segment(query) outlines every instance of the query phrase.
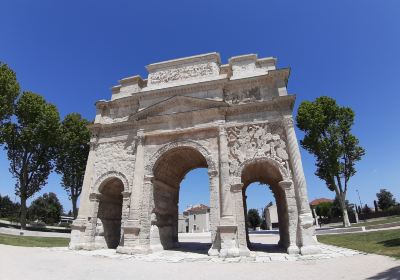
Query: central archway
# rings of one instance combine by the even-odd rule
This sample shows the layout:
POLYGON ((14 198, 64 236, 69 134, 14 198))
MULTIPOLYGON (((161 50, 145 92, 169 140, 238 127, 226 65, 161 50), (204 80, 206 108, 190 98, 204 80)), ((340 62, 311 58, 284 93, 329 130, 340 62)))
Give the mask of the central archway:
POLYGON ((209 164, 206 158, 197 148, 190 146, 177 146, 163 152, 156 161, 153 168, 153 196, 154 202, 152 228, 153 245, 155 238, 159 239, 162 249, 170 249, 179 247, 178 232, 179 209, 178 205, 179 201, 179 193, 180 185, 186 174, 192 170, 198 168, 209 168, 209 164))

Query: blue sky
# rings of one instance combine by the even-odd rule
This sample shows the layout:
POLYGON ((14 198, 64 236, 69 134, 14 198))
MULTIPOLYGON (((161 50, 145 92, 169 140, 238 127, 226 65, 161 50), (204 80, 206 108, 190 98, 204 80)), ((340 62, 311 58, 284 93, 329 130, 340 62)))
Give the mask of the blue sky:
MULTIPOLYGON (((271 56, 277 57, 279 67, 291 67, 291 75, 288 86, 289 92, 297 95, 296 108, 304 100, 312 100, 321 95, 333 96, 339 104, 352 107, 356 114, 355 132, 367 154, 357 166, 358 173, 350 182, 349 201, 358 202, 355 189, 359 189, 363 203, 371 204, 377 191, 383 187, 390 189, 400 201, 400 151, 399 147, 400 129, 398 109, 400 102, 400 2, 396 0, 374 1, 365 0, 343 1, 265 1, 217 1, 213 0, 191 1, 74 1, 41 1, 1 0, 0 5, 0 60, 7 63, 16 71, 22 88, 42 94, 49 101, 57 105, 62 116, 72 112, 78 112, 88 119, 94 118, 96 100, 110 98, 110 88, 121 78, 137 74, 146 76, 145 65, 169 59, 215 51, 219 52, 224 63, 231 56, 256 52, 260 57, 271 56)), ((189 173, 182 187, 181 206, 208 201, 208 181, 204 172, 200 170, 189 173)), ((334 196, 315 175, 314 158, 302 150, 303 161, 310 199, 334 196)), ((8 171, 8 161, 2 151, 0 157, 0 193, 14 196, 14 181, 8 171)), ((266 187, 253 187, 249 189, 249 206, 259 208, 269 201, 266 187)), ((71 207, 63 189, 59 185, 59 176, 52 174, 42 192, 54 191, 59 195, 67 210, 71 207)))

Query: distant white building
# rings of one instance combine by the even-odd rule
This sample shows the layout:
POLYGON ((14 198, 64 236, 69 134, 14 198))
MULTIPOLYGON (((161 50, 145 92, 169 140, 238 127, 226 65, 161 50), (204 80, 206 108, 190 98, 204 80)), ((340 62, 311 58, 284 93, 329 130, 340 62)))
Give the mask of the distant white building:
POLYGON ((267 230, 270 230, 278 227, 278 220, 277 207, 275 204, 265 208, 265 210, 264 214, 266 222, 266 226, 267 230))
POLYGON ((203 204, 199 204, 190 207, 183 212, 184 213, 179 215, 178 228, 178 232, 183 233, 191 233, 206 232, 210 231, 210 208, 203 204))

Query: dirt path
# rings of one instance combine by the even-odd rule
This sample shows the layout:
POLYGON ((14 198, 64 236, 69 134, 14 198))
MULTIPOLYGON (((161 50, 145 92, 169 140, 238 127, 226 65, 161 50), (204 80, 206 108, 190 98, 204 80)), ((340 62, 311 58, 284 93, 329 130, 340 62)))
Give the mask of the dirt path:
POLYGON ((98 280, 105 279, 111 279, 115 280, 122 279, 172 279, 176 280, 185 279, 216 279, 220 280, 249 279, 305 279, 309 280, 314 279, 334 280, 341 279, 400 279, 400 262, 386 257, 375 255, 361 255, 321 260, 284 262, 256 263, 215 263, 189 262, 177 263, 141 261, 132 259, 117 259, 80 254, 75 252, 53 249, 17 247, 0 245, 0 263, 1 279, 7 280, 22 279, 26 280, 35 279, 41 280, 68 279, 83 279, 87 280, 94 279, 98 280))

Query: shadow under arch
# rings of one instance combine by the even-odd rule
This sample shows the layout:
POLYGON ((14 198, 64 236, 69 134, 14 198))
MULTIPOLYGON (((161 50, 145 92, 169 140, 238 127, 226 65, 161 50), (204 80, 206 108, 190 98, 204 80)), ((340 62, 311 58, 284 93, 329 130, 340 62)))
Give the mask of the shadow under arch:
POLYGON ((275 160, 268 158, 259 158, 253 159, 244 162, 239 170, 240 177, 243 185, 242 190, 243 206, 245 221, 246 241, 249 249, 261 250, 272 251, 280 251, 272 246, 252 246, 249 238, 249 234, 247 222, 247 213, 246 190, 249 185, 256 182, 269 186, 275 198, 276 202, 278 218, 279 235, 280 237, 278 244, 285 249, 289 247, 289 216, 288 205, 286 197, 285 190, 278 184, 289 177, 288 174, 281 164, 275 160))
POLYGON ((124 190, 124 183, 120 178, 109 176, 99 184, 98 191, 100 193, 99 198, 99 202, 97 218, 102 222, 97 226, 98 235, 102 242, 104 242, 106 247, 113 249, 117 248, 120 243, 121 237, 121 229, 122 207, 122 193, 124 190))
MULTIPOLYGON (((168 143, 156 152, 152 159, 153 162, 151 171, 153 190, 153 202, 151 234, 150 235, 153 251, 158 245, 158 249, 168 249, 179 247, 178 236, 178 211, 179 193, 180 185, 186 174, 192 170, 198 168, 207 168, 209 177, 212 173, 215 177, 215 165, 208 151, 198 143, 190 141, 168 143), (154 244, 155 242, 160 244, 154 244)), ((215 215, 215 211, 212 206, 210 216, 215 215)), ((214 193, 211 189, 213 187, 210 183, 210 196, 214 193)), ((209 201, 214 201, 211 197, 209 201)))

